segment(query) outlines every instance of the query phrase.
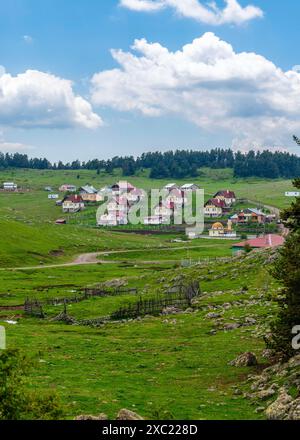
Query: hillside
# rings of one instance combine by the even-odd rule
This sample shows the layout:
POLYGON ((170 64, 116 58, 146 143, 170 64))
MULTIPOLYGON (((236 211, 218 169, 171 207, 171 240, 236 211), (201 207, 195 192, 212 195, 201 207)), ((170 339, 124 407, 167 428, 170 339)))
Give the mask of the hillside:
MULTIPOLYGON (((35 295, 39 285, 39 299, 61 296, 72 296, 76 290, 78 295, 83 286, 101 282, 107 286, 118 285, 128 289, 134 287, 138 289, 138 294, 125 294, 92 299, 68 306, 68 314, 77 320, 97 318, 117 310, 120 306, 136 301, 140 294, 145 298, 164 292, 179 282, 185 284, 197 280, 201 287, 201 295, 186 312, 175 311, 169 315, 102 324, 98 327, 72 326, 51 321, 62 310, 62 306, 46 306, 47 319, 43 320, 19 317, 15 326, 7 325, 9 346, 27 346, 40 363, 38 369, 32 378, 40 390, 55 388, 67 406, 70 418, 82 413, 96 414, 104 412, 111 416, 122 407, 131 408, 147 418, 226 419, 251 419, 264 418, 264 414, 255 410, 263 405, 245 397, 251 390, 246 380, 248 374, 258 374, 268 363, 262 356, 264 348, 263 338, 276 311, 276 307, 271 298, 277 295, 278 286, 268 274, 268 268, 273 258, 267 253, 260 252, 241 258, 230 258, 200 264, 184 269, 162 266, 159 272, 141 265, 120 264, 109 266, 94 266, 82 269, 75 268, 32 271, 28 272, 31 282, 24 286, 27 295, 35 295), (259 360, 259 366, 238 368, 228 364, 244 351, 253 351, 259 360), (58 280, 63 280, 67 287, 58 287, 58 280), (81 367, 83 362, 85 366, 84 373, 81 367)), ((0 275, 3 288, 14 284, 3 271, 0 275)), ((15 319, 16 311, 1 311, 3 319, 15 319)), ((26 282, 26 273, 18 272, 13 275, 16 280, 21 277, 26 282)), ((9 304, 12 300, 3 298, 0 303, 9 304)), ((262 404, 266 406, 273 401, 271 397, 262 404)))

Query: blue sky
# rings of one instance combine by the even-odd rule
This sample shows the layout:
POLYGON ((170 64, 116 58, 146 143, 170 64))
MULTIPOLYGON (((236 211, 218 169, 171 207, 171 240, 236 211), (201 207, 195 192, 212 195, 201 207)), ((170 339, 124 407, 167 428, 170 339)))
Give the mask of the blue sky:
MULTIPOLYGON (((117 0, 0 0, 0 67, 0 123, 0 151, 23 151, 31 155, 44 155, 53 160, 86 160, 93 157, 106 158, 120 154, 138 154, 149 150, 177 148, 208 148, 218 146, 230 146, 243 149, 270 147, 285 148, 297 152, 290 139, 293 132, 300 134, 300 75, 294 66, 300 65, 298 46, 300 39, 299 17, 300 1, 238 0, 240 9, 252 5, 258 9, 241 17, 234 13, 224 18, 224 0, 217 1, 217 13, 208 8, 211 18, 203 19, 201 14, 194 16, 175 7, 176 1, 154 0, 159 5, 156 12, 148 11, 150 0, 144 0, 144 10, 140 12, 139 0, 123 0, 123 5, 117 0), (113 57, 110 49, 123 50, 113 57), (187 44, 192 45, 188 51, 182 49, 187 44), (135 39, 141 41, 132 49, 135 39)), ((201 0, 187 0, 187 4, 194 2, 205 5, 201 0)))

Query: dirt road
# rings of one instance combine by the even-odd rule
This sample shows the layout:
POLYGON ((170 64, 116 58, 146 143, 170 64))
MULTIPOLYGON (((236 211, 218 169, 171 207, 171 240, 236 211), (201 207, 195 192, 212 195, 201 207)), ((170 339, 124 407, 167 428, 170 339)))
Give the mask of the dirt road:
MULTIPOLYGON (((150 251, 167 252, 171 250, 185 250, 201 248, 204 246, 202 245, 195 246, 173 247, 167 247, 136 249, 123 250, 109 251, 103 251, 99 252, 89 253, 82 254, 78 256, 72 261, 68 263, 53 264, 47 265, 42 265, 26 267, 0 268, 0 271, 8 270, 11 271, 16 271, 21 270, 21 271, 53 268, 68 267, 85 265, 102 264, 119 264, 119 261, 111 260, 101 260, 101 256, 106 257, 110 255, 123 254, 138 252, 144 252, 146 253, 150 251)), ((169 262, 165 260, 161 261, 157 260, 158 261, 139 261, 140 264, 157 264, 169 262)), ((175 261, 174 259, 169 261, 175 261)))

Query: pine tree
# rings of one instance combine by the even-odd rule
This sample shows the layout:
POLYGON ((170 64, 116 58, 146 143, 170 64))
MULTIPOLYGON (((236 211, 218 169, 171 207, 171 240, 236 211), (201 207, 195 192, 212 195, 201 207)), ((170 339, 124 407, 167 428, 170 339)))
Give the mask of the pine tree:
MULTIPOLYGON (((277 353, 281 354, 285 357, 290 357, 300 353, 292 348, 292 329, 296 326, 300 325, 300 197, 297 197, 296 201, 287 209, 282 214, 283 225, 291 231, 284 245, 279 252, 279 256, 274 265, 272 273, 283 285, 283 296, 279 302, 280 309, 277 321, 272 324, 272 337, 268 344, 270 348, 275 349, 277 353)), ((295 188, 300 189, 300 178, 293 181, 295 188)), ((294 136, 294 140, 300 145, 300 140, 294 136)))

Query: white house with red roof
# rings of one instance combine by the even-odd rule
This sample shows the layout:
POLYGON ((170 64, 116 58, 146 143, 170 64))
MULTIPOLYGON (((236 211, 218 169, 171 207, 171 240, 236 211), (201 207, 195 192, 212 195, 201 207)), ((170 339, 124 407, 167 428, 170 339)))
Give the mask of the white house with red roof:
POLYGON ((230 206, 236 203, 237 199, 235 194, 233 191, 227 190, 225 191, 221 191, 217 192, 214 196, 214 199, 224 200, 226 204, 226 206, 230 206))
POLYGON ((224 200, 216 198, 213 198, 208 201, 205 205, 204 210, 204 215, 211 218, 222 217, 223 214, 227 206, 224 200))
POLYGON ((68 213, 66 212, 73 213, 83 210, 86 207, 81 196, 76 194, 73 194, 64 198, 62 205, 62 208, 63 212, 68 213))

